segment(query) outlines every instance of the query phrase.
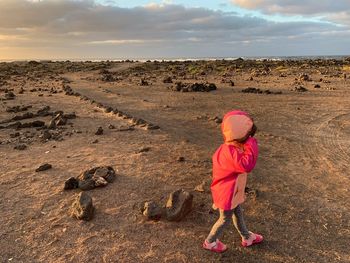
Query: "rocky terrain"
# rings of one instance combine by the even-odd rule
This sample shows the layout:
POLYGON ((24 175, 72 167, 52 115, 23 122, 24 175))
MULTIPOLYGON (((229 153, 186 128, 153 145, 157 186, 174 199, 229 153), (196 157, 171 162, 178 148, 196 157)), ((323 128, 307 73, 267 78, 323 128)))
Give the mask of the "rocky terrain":
POLYGON ((0 225, 0 262, 270 262, 349 262, 350 226, 349 164, 350 160, 350 58, 342 60, 261 61, 239 59, 235 60, 168 62, 164 61, 80 62, 24 62, 0 63, 0 225), (265 240, 261 245, 250 248, 241 248, 239 236, 233 228, 227 230, 222 239, 230 248, 225 254, 218 255, 202 250, 201 245, 218 215, 213 211, 209 186, 211 177, 211 156, 222 141, 220 126, 223 114, 232 109, 249 111, 257 125, 260 154, 256 169, 249 175, 246 202, 243 206, 247 224, 250 229, 264 235, 265 240))

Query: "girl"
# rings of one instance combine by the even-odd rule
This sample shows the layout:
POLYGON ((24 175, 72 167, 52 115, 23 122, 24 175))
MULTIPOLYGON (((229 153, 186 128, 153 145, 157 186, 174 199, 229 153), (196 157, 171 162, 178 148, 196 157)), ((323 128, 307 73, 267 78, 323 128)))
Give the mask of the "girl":
POLYGON ((213 180, 211 186, 213 201, 213 209, 218 208, 220 216, 216 223, 215 223, 203 244, 203 248, 212 251, 220 253, 225 251, 228 248, 218 239, 221 235, 224 229, 232 220, 242 239, 242 246, 247 247, 262 242, 263 238, 261 235, 248 231, 243 218, 242 210, 240 204, 244 202, 245 198, 245 187, 248 173, 255 167, 258 155, 258 149, 257 140, 253 137, 257 128, 248 114, 242 111, 231 111, 224 116, 221 126, 224 139, 224 143, 217 150, 213 156, 213 180))

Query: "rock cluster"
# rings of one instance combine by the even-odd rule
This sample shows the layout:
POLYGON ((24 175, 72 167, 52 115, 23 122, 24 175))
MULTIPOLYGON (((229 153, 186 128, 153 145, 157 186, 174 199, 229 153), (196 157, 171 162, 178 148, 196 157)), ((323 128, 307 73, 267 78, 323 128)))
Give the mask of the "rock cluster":
POLYGON ((100 187, 105 186, 109 183, 113 182, 116 178, 116 174, 113 168, 109 166, 100 166, 102 167, 97 167, 87 170, 80 174, 77 178, 73 177, 69 178, 65 183, 64 186, 64 190, 79 188, 84 191, 89 190, 91 190, 97 187, 100 187))
POLYGON ((282 92, 280 91, 276 91, 278 92, 271 91, 267 89, 268 90, 262 90, 258 88, 250 87, 247 88, 243 89, 242 88, 241 92, 246 93, 263 94, 268 94, 266 95, 272 94, 276 95, 278 94, 282 94, 282 92))
POLYGON ((175 86, 171 87, 171 90, 181 92, 209 92, 217 89, 216 85, 213 83, 206 84, 204 83, 187 83, 177 82, 175 86))

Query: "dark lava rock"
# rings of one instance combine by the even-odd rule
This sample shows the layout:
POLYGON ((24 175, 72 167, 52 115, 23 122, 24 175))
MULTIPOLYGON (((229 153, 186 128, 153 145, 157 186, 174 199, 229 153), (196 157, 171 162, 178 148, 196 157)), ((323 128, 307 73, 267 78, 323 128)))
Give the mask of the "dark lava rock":
POLYGON ((138 153, 149 152, 151 148, 149 147, 145 147, 141 148, 141 149, 136 152, 138 153))
POLYGON ((75 119, 77 117, 75 112, 73 112, 71 113, 63 114, 63 118, 68 119, 75 119))
POLYGON ((87 193, 83 192, 82 192, 77 195, 77 196, 72 206, 71 211, 71 215, 76 218, 80 220, 84 220, 87 221, 91 220, 93 216, 94 210, 92 199, 87 193))
POLYGON ((166 210, 166 216, 167 220, 172 221, 180 221, 192 210, 193 196, 192 194, 182 189, 180 189, 170 194, 169 198, 167 202, 165 212, 166 210))
POLYGON ((152 124, 148 124, 144 127, 148 130, 154 130, 159 129, 161 128, 157 125, 152 124))
POLYGON ((102 135, 104 131, 102 127, 99 127, 95 133, 95 135, 102 135))
POLYGON ((85 191, 94 189, 96 187, 95 184, 94 180, 92 179, 87 179, 85 180, 81 180, 83 181, 79 180, 78 182, 78 186, 81 190, 85 191))
POLYGON ((12 91, 8 91, 10 92, 5 93, 5 99, 8 100, 12 100, 16 97, 14 93, 12 91))
POLYGON ((108 106, 104 108, 104 112, 107 113, 109 113, 113 111, 113 108, 108 106))
POLYGON ((42 137, 43 140, 48 140, 52 138, 52 133, 51 135, 50 131, 46 130, 44 130, 41 137, 42 137))
POLYGON ((45 126, 45 122, 43 121, 38 120, 31 122, 27 123, 23 123, 20 128, 38 128, 43 127, 45 126))
POLYGON ((317 84, 313 87, 315 88, 319 88, 322 87, 318 84, 317 84))
POLYGON ((140 86, 149 86, 148 80, 147 82, 145 79, 141 79, 140 84, 140 86))
POLYGON ((264 94, 282 94, 282 92, 278 91, 277 92, 273 92, 267 89, 268 90, 262 90, 258 88, 250 87, 247 88, 243 89, 242 88, 241 92, 246 93, 264 94))
POLYGON ((39 172, 51 169, 52 167, 52 165, 47 163, 44 164, 38 167, 38 168, 34 171, 39 172))
POLYGON ((37 115, 42 116, 47 116, 49 115, 50 107, 51 106, 45 106, 41 108, 37 111, 37 115))
POLYGON ((30 108, 32 108, 31 104, 30 106, 18 106, 8 107, 6 110, 6 112, 11 112, 16 113, 24 111, 26 111, 30 108))
POLYGON ((15 145, 14 149, 19 150, 24 150, 28 147, 24 144, 21 144, 16 146, 15 145))
POLYGON ((185 161, 185 157, 180 156, 180 157, 177 158, 177 161, 180 162, 184 162, 185 161))
POLYGON ((65 95, 73 96, 74 94, 74 92, 72 88, 68 85, 64 85, 63 88, 64 93, 65 91, 65 95))
POLYGON ((73 177, 69 178, 69 179, 65 181, 64 188, 64 190, 68 190, 78 188, 79 186, 79 182, 76 178, 73 177))
POLYGON ((300 87, 296 87, 295 86, 294 91, 301 92, 305 92, 309 90, 302 86, 298 86, 300 87))
POLYGON ((149 202, 145 202, 143 207, 142 210, 142 214, 149 220, 158 220, 160 219, 162 215, 162 211, 161 207, 157 206, 159 205, 154 202, 155 201, 151 201, 149 202))
POLYGON ((202 83, 193 83, 195 84, 187 83, 177 82, 175 87, 172 87, 173 92, 174 91, 189 92, 209 92, 217 89, 216 85, 213 83, 208 84, 202 83))
POLYGON ((167 78, 166 76, 163 80, 163 83, 173 83, 172 79, 169 75, 167 78))
POLYGON ((109 166, 103 166, 101 167, 96 167, 85 171, 81 174, 79 175, 77 179, 79 182, 79 188, 83 190, 90 190, 96 187, 104 186, 114 181, 116 177, 116 174, 113 168, 109 166))
POLYGON ((35 117, 36 116, 32 113, 29 112, 25 113, 22 115, 17 115, 12 118, 12 121, 16 121, 20 120, 27 119, 35 117))

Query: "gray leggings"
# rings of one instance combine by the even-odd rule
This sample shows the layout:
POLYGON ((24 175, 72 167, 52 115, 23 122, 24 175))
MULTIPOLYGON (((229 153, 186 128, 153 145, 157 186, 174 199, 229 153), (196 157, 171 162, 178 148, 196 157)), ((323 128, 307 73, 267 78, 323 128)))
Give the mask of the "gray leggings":
POLYGON ((210 243, 216 241, 222 234, 225 227, 229 225, 231 220, 232 220, 235 227, 242 238, 248 239, 250 235, 250 234, 245 224, 241 207, 238 205, 237 207, 231 210, 225 210, 219 209, 220 216, 219 218, 212 228, 206 240, 210 243))

